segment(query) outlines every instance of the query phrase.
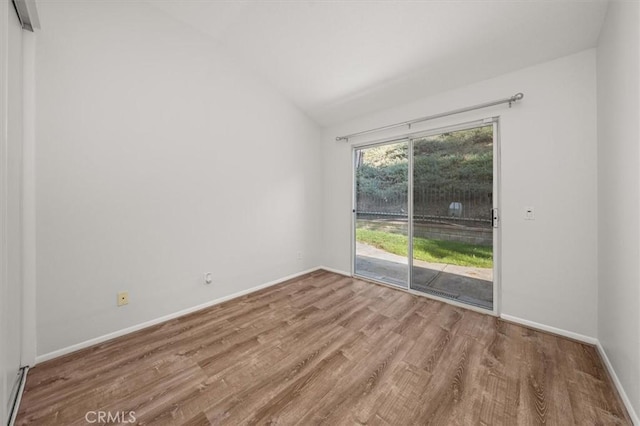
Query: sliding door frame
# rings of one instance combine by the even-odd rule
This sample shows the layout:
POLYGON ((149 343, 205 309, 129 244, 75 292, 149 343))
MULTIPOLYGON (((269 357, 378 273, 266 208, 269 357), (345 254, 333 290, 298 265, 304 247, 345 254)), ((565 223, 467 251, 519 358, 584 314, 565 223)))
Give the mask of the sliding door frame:
POLYGON ((440 301, 467 309, 499 317, 501 304, 501 249, 502 245, 501 234, 501 161, 499 116, 495 116, 478 120, 413 132, 387 138, 357 143, 351 146, 352 188, 351 252, 351 276, 370 281, 421 296, 440 301), (413 277, 413 197, 413 180, 414 140, 421 138, 438 135, 443 133, 489 126, 493 126, 493 206, 497 211, 497 219, 496 224, 493 228, 493 280, 492 286, 493 294, 493 302, 491 310, 411 289, 411 285, 413 277), (367 148, 401 142, 406 142, 408 146, 408 183, 408 272, 406 288, 384 282, 356 274, 356 222, 357 218, 356 163, 356 151, 367 148))

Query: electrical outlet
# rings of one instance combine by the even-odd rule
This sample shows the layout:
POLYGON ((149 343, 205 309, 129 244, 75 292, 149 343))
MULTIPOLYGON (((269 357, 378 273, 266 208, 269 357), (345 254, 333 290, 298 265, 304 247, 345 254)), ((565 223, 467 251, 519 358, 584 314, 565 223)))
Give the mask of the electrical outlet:
POLYGON ((300 251, 298 251, 297 254, 297 260, 299 260, 299 261, 303 259, 303 253, 300 251))
POLYGON ((128 292, 124 291, 126 292, 119 292, 117 295, 117 306, 121 306, 126 305, 129 303, 129 296, 128 292))

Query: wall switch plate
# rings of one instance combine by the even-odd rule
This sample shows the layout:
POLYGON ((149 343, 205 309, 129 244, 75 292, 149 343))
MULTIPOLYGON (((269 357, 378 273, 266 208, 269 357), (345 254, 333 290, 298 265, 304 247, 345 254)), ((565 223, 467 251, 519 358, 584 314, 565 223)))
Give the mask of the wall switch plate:
POLYGON ((119 292, 117 295, 117 306, 121 306, 126 305, 129 303, 129 296, 128 292, 124 291, 126 292, 119 292))
POLYGON ((525 207, 525 212, 524 219, 527 220, 535 220, 535 212, 534 207, 525 207))

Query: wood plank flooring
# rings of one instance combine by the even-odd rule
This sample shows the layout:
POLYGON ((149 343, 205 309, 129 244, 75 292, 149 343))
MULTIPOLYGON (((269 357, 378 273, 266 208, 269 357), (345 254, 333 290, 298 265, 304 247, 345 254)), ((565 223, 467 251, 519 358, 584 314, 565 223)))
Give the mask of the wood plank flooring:
POLYGON ((594 347, 523 327, 488 316, 382 286, 321 271, 38 365, 30 371, 16 424, 71 425, 87 424, 85 415, 88 411, 134 414, 138 424, 197 425, 220 424, 269 424, 482 425, 631 425, 629 419, 594 347))

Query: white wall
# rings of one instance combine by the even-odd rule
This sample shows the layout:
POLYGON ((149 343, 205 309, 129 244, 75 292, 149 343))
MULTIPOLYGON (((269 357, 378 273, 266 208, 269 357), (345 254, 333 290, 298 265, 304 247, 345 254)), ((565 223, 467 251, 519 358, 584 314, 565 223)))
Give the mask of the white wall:
MULTIPOLYGON (((502 240, 502 299, 500 310, 504 314, 593 338, 597 335, 597 244, 595 50, 591 49, 574 55, 525 69, 375 114, 326 130, 324 134, 324 265, 344 271, 350 271, 351 172, 351 144, 334 141, 336 136, 509 96, 522 91, 525 95, 524 100, 510 109, 505 105, 431 122, 421 128, 435 127, 500 115, 502 190, 501 194, 502 240), (524 221, 524 206, 535 206, 536 221, 524 221)), ((365 136, 351 142, 365 142, 365 136)))
POLYGON ((37 90, 36 166, 37 242, 37 352, 41 355, 313 267, 320 263, 321 190, 320 129, 276 92, 224 56, 207 38, 141 2, 41 2, 38 7, 43 29, 38 33, 36 50, 37 90), (129 290, 130 305, 116 308, 116 292, 129 290), (204 286, 202 273, 212 271, 215 284, 204 286))
POLYGON ((640 212, 640 33, 640 8, 638 2, 611 2, 601 34, 597 51, 598 139, 599 255, 598 337, 636 413, 636 423, 640 412, 640 212))

